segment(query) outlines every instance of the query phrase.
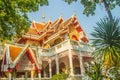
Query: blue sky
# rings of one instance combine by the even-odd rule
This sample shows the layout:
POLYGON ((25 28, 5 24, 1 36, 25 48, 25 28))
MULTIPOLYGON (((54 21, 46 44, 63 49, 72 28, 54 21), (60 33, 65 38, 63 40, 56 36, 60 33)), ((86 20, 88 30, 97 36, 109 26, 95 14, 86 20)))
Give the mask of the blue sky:
MULTIPOLYGON (((84 9, 83 5, 81 5, 79 0, 78 1, 73 3, 70 5, 69 5, 63 1, 61 0, 49 0, 49 4, 48 6, 44 6, 40 7, 38 11, 34 12, 28 14, 29 19, 32 21, 33 19, 38 22, 41 22, 42 20, 41 18, 43 13, 44 13, 46 18, 45 17, 45 21, 49 21, 50 17, 52 17, 52 21, 54 21, 62 15, 64 20, 68 19, 70 17, 74 14, 75 11, 76 13, 76 15, 83 30, 85 31, 88 38, 90 39, 93 37, 90 34, 93 30, 94 32, 93 28, 94 30, 93 26, 96 26, 96 21, 97 23, 100 19, 101 18, 102 18, 107 15, 106 10, 105 12, 104 6, 100 5, 98 5, 94 16, 91 16, 87 17, 87 16, 83 14, 83 9, 84 9)), ((120 17, 120 7, 116 7, 113 11, 112 9, 112 13, 115 17, 116 16, 120 17)))

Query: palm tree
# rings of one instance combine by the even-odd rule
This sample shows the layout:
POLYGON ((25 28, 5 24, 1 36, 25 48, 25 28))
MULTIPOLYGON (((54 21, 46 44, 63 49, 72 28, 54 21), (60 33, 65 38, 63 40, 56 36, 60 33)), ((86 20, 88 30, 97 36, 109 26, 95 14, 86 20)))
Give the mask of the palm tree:
POLYGON ((94 33, 93 31, 91 35, 95 38, 91 40, 94 42, 92 42, 93 44, 96 48, 94 52, 93 53, 93 54, 95 58, 100 60, 102 61, 105 68, 106 72, 111 68, 114 67, 117 72, 119 72, 116 67, 120 67, 120 65, 117 64, 120 64, 120 30, 119 21, 120 19, 116 18, 114 18, 111 22, 110 18, 104 17, 106 18, 101 19, 100 22, 97 23, 97 27, 94 27, 94 33))
POLYGON ((102 1, 104 5, 108 15, 111 21, 113 18, 110 8, 110 1, 108 0, 109 1, 104 0, 102 1))

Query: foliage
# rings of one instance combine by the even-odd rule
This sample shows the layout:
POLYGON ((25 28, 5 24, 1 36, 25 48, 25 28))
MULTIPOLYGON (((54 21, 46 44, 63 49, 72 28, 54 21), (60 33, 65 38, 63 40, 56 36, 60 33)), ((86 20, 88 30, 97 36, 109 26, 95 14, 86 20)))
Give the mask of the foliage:
POLYGON ((57 74, 53 76, 51 80, 66 80, 68 78, 69 74, 61 73, 59 74, 57 74))
POLYGON ((101 61, 99 60, 101 59, 97 60, 99 59, 92 61, 93 62, 88 62, 87 67, 85 70, 85 76, 83 80, 120 80, 120 75, 119 77, 120 73, 120 71, 119 73, 120 69, 120 63, 119 61, 119 66, 115 66, 110 68, 106 70, 104 63, 101 61))
MULTIPOLYGON (((102 78, 106 77, 112 79, 119 80, 120 78, 120 77, 118 77, 120 74, 119 70, 120 70, 120 44, 119 39, 120 41, 120 29, 119 20, 120 20, 119 18, 115 18, 111 21, 110 19, 106 17, 106 18, 101 19, 100 22, 97 23, 97 27, 94 27, 94 33, 93 31, 91 35, 94 37, 92 44, 96 47, 94 48, 96 48, 94 52, 93 53, 95 59, 94 64, 94 66, 93 64, 91 70, 87 70, 86 72, 87 74, 90 78, 95 80, 95 79, 97 76, 102 78), (97 75, 93 72, 100 72, 99 75, 97 75), (98 63, 96 65, 96 61, 100 63, 98 63), (102 76, 103 75, 105 76, 102 76)), ((90 63, 89 65, 91 65, 90 63)))
POLYGON ((111 20, 108 18, 103 18, 105 19, 101 19, 101 21, 97 23, 97 27, 94 27, 94 31, 91 35, 96 39, 91 39, 94 41, 92 42, 93 44, 96 48, 95 53, 94 51, 94 56, 97 58, 101 58, 101 60, 103 60, 106 65, 106 67, 110 67, 116 65, 116 64, 120 58, 120 48, 119 50, 120 46, 120 40, 119 42, 120 38, 120 32, 119 19, 115 19, 115 17, 111 23, 111 20))
MULTIPOLYGON (((108 70, 110 71, 108 71, 110 76, 112 80, 120 80, 120 75, 119 77, 120 73, 120 66, 116 66, 118 67, 113 67, 108 70)), ((119 62, 119 64, 120 64, 120 63, 119 62)))
POLYGON ((10 40, 11 38, 17 34, 17 37, 21 36, 20 35, 25 33, 27 29, 30 25, 30 21, 28 20, 27 13, 30 12, 37 11, 39 8, 39 6, 48 5, 48 1, 46 0, 0 0, 0 40, 2 41, 6 40, 10 40))
POLYGON ((87 67, 85 71, 85 75, 88 76, 89 80, 102 80, 108 77, 106 75, 105 76, 103 71, 102 71, 104 68, 102 64, 102 62, 94 60, 96 61, 92 62, 88 62, 88 63, 87 67))
POLYGON ((68 3, 69 4, 73 3, 71 2, 76 2, 78 0, 62 0, 68 3))
MULTIPOLYGON (((81 4, 84 6, 84 10, 83 13, 88 16, 90 15, 94 15, 95 14, 96 6, 102 4, 103 2, 104 1, 107 3, 108 7, 109 10, 110 8, 110 10, 115 8, 116 6, 120 6, 120 0, 85 0, 81 0, 81 4)), ((69 4, 75 1, 75 2, 79 0, 63 0, 69 4)))

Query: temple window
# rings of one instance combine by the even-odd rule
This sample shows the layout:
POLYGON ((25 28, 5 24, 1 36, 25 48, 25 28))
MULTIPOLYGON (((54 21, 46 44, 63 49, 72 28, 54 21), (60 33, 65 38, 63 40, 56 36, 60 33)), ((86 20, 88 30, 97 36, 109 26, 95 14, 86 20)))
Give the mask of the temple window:
POLYGON ((56 45, 62 42, 62 40, 63 39, 59 38, 54 41, 54 45, 56 45))

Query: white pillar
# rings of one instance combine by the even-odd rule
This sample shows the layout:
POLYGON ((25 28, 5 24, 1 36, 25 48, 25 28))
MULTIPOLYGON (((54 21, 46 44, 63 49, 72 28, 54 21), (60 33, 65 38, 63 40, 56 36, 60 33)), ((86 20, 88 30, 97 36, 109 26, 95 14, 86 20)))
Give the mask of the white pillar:
POLYGON ((55 58, 56 64, 56 73, 59 74, 59 58, 57 54, 56 54, 55 58))
POLYGON ((52 77, 52 71, 51 60, 49 58, 49 75, 51 79, 52 77))
POLYGON ((79 54, 79 59, 80 65, 81 75, 83 76, 84 75, 84 71, 83 60, 81 52, 79 54))
POLYGON ((71 50, 70 48, 68 54, 69 61, 70 71, 70 75, 73 76, 73 63, 71 50))
POLYGON ((68 56, 70 69, 70 78, 71 76, 70 80, 73 80, 74 75, 73 72, 73 61, 72 56, 71 47, 70 40, 68 40, 68 48, 69 46, 68 51, 68 56))
POLYGON ((9 80, 12 80, 12 75, 10 71, 9 74, 9 80))
POLYGON ((42 70, 38 69, 38 80, 41 80, 41 71, 42 70))
POLYGON ((41 73, 38 73, 38 77, 39 79, 37 80, 41 80, 41 73))

